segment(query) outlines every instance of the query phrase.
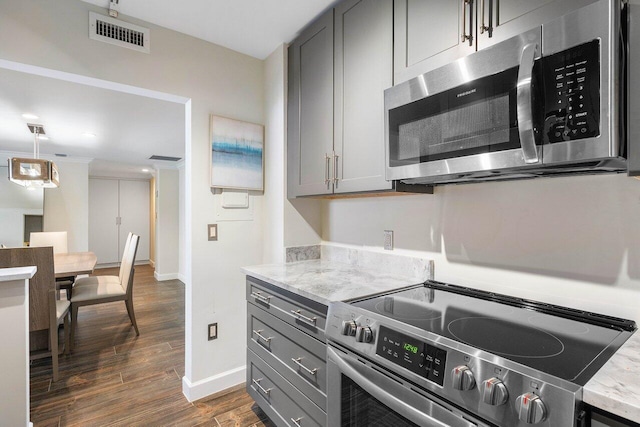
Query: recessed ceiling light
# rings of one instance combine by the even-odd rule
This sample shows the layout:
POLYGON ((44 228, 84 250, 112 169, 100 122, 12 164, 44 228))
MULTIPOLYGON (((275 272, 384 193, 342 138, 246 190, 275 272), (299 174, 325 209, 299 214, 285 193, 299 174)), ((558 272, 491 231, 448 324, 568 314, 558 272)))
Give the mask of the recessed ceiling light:
POLYGON ((84 132, 83 131, 82 136, 93 138, 97 137, 96 136, 96 134, 88 132, 84 132))
POLYGON ((143 171, 141 172, 146 172, 144 173, 149 172, 149 169, 145 168, 141 170, 143 171))
POLYGON ((33 120, 38 119, 39 117, 33 114, 27 113, 23 114, 22 113, 22 117, 26 119, 33 120))

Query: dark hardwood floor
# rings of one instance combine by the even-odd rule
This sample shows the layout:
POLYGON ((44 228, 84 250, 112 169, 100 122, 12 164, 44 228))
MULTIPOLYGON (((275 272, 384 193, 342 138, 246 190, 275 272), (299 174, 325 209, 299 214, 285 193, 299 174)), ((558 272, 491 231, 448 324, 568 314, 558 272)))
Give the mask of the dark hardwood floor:
MULTIPOLYGON (((220 427, 237 426, 273 427, 266 416, 246 393, 243 386, 190 404, 182 393, 182 378, 184 371, 184 285, 178 281, 156 282, 151 266, 137 266, 134 278, 134 305, 140 336, 136 337, 123 301, 79 308, 75 347, 72 354, 60 356, 60 380, 54 384, 51 380, 51 362, 50 358, 33 361, 30 374, 31 419, 35 427, 64 426, 210 426, 220 427)), ((117 275, 117 269, 102 269, 95 273, 117 275)))

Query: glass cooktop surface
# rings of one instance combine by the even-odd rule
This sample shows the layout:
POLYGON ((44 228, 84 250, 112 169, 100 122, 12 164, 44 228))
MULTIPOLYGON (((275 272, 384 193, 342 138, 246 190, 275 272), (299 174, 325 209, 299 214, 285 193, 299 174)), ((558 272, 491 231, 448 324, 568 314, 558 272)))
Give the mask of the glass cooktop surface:
POLYGON ((435 282, 428 282, 423 285, 389 294, 354 302, 352 304, 421 329, 468 345, 578 384, 583 385, 630 335, 635 329, 635 322, 601 315, 473 290, 435 282))

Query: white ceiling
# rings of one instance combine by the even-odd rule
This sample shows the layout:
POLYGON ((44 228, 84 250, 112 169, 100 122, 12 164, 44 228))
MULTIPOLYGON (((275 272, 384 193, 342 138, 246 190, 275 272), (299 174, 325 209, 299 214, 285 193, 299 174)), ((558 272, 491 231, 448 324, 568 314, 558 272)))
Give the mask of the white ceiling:
POLYGON ((41 155, 65 154, 71 159, 98 159, 90 164, 90 174, 98 176, 129 176, 142 174, 141 169, 169 163, 149 160, 152 154, 184 158, 184 108, 182 104, 109 90, 11 70, 0 68, 0 151, 33 153, 33 136, 26 123, 42 124, 49 139, 40 143, 41 155), (39 119, 26 119, 21 116, 25 113, 36 114, 39 119), (96 134, 94 138, 83 136, 84 131, 96 134))
MULTIPOLYGON (((263 60, 281 44, 289 42, 297 35, 298 31, 334 2, 333 0, 160 0, 119 0, 118 13, 139 19, 211 42, 263 60)), ((84 1, 108 9, 110 0, 82 0, 84 1)))

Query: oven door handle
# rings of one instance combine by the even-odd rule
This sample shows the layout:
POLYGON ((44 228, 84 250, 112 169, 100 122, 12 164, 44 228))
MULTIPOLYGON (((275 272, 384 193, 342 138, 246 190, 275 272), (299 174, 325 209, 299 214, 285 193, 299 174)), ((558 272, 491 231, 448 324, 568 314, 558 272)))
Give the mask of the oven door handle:
POLYGON ((517 117, 519 134, 524 161, 528 164, 539 163, 539 158, 536 146, 533 122, 532 101, 533 94, 532 90, 533 70, 535 58, 538 48, 538 43, 531 43, 524 46, 518 71, 517 82, 517 117))
POLYGON ((477 425, 454 415, 436 403, 429 401, 426 397, 422 396, 424 400, 433 403, 431 407, 433 413, 438 413, 435 415, 430 415, 409 404, 387 390, 391 390, 396 383, 392 380, 386 378, 382 379, 389 382, 389 387, 382 387, 376 384, 359 371, 360 366, 354 366, 348 361, 344 359, 332 348, 329 346, 327 350, 329 359, 336 364, 341 372, 350 378, 359 386, 373 397, 393 411, 398 414, 421 426, 430 427, 477 427, 477 425), (438 418, 437 415, 443 415, 438 418))

